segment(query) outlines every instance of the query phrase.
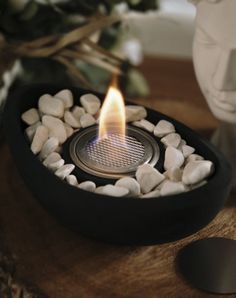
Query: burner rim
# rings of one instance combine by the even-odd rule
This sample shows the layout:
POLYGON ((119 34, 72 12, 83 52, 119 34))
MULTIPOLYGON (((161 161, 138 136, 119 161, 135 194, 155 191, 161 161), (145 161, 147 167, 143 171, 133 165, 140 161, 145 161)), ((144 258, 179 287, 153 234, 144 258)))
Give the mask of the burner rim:
POLYGON ((132 137, 144 147, 144 155, 142 159, 135 163, 130 166, 122 168, 109 167, 105 167, 100 165, 96 165, 88 159, 88 155, 86 150, 86 146, 91 140, 96 138, 98 131, 98 125, 94 125, 84 129, 76 134, 70 143, 69 148, 69 153, 72 160, 77 167, 89 174, 99 177, 113 179, 117 179, 128 176, 133 177, 138 167, 143 164, 149 164, 155 166, 160 158, 160 148, 154 137, 144 130, 135 126, 127 125, 126 130, 127 135, 132 137), (79 153, 77 153, 77 146, 79 146, 79 153))

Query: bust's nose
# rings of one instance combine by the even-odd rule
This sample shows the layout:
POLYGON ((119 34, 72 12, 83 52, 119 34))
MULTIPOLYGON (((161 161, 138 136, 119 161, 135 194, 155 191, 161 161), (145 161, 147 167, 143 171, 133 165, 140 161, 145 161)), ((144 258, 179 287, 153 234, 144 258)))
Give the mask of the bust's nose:
POLYGON ((215 74, 213 76, 213 84, 216 89, 219 90, 231 91, 236 90, 236 49, 232 50, 222 50, 220 56, 216 70, 215 74))

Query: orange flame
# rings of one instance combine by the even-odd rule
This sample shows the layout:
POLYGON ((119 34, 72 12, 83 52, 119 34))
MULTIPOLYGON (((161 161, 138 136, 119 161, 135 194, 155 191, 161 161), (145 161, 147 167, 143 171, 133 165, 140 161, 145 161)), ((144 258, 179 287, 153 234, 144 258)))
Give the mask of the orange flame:
POLYGON ((125 110, 124 100, 122 95, 117 86, 116 78, 114 78, 110 87, 109 88, 107 93, 103 104, 101 110, 99 122, 99 139, 106 138, 111 133, 116 133, 120 135, 125 136, 126 127, 125 110))

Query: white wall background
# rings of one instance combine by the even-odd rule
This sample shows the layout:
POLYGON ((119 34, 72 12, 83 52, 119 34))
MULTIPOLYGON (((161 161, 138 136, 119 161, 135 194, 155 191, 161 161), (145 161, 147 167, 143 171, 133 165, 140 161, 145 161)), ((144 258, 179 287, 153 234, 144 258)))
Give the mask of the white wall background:
POLYGON ((195 7, 186 0, 160 0, 160 10, 157 12, 152 12, 145 14, 132 13, 129 20, 130 28, 132 34, 141 40, 145 54, 177 58, 191 58, 192 54, 192 44, 194 29, 195 7))

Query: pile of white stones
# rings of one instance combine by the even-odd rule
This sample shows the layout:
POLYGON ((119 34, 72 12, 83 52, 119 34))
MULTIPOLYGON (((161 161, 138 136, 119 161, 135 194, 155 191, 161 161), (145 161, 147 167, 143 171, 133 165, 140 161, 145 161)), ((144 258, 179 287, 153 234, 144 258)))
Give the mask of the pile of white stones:
POLYGON ((80 102, 82 106, 74 105, 73 95, 70 90, 65 89, 52 96, 53 95, 46 94, 40 97, 38 103, 38 109, 32 108, 23 113, 21 118, 28 126, 25 131, 27 137, 31 145, 31 150, 42 161, 44 165, 57 176, 72 186, 88 191, 111 196, 120 197, 127 196, 141 198, 149 198, 177 194, 188 191, 203 185, 207 182, 207 178, 214 172, 214 166, 212 162, 195 153, 195 149, 187 144, 175 130, 174 126, 171 122, 164 120, 160 120, 156 125, 146 120, 147 112, 145 108, 141 106, 131 105, 126 105, 126 120, 134 125, 154 134, 163 143, 165 148, 164 173, 161 173, 149 164, 145 164, 139 167, 136 172, 135 178, 129 177, 125 177, 116 181, 115 185, 110 184, 96 187, 94 181, 82 181, 78 182, 76 176, 72 174, 75 167, 73 164, 65 164, 65 162, 60 154, 62 149, 61 145, 75 132, 82 128, 88 127, 97 123, 101 104, 100 99, 92 94, 85 94, 80 97, 80 102))

